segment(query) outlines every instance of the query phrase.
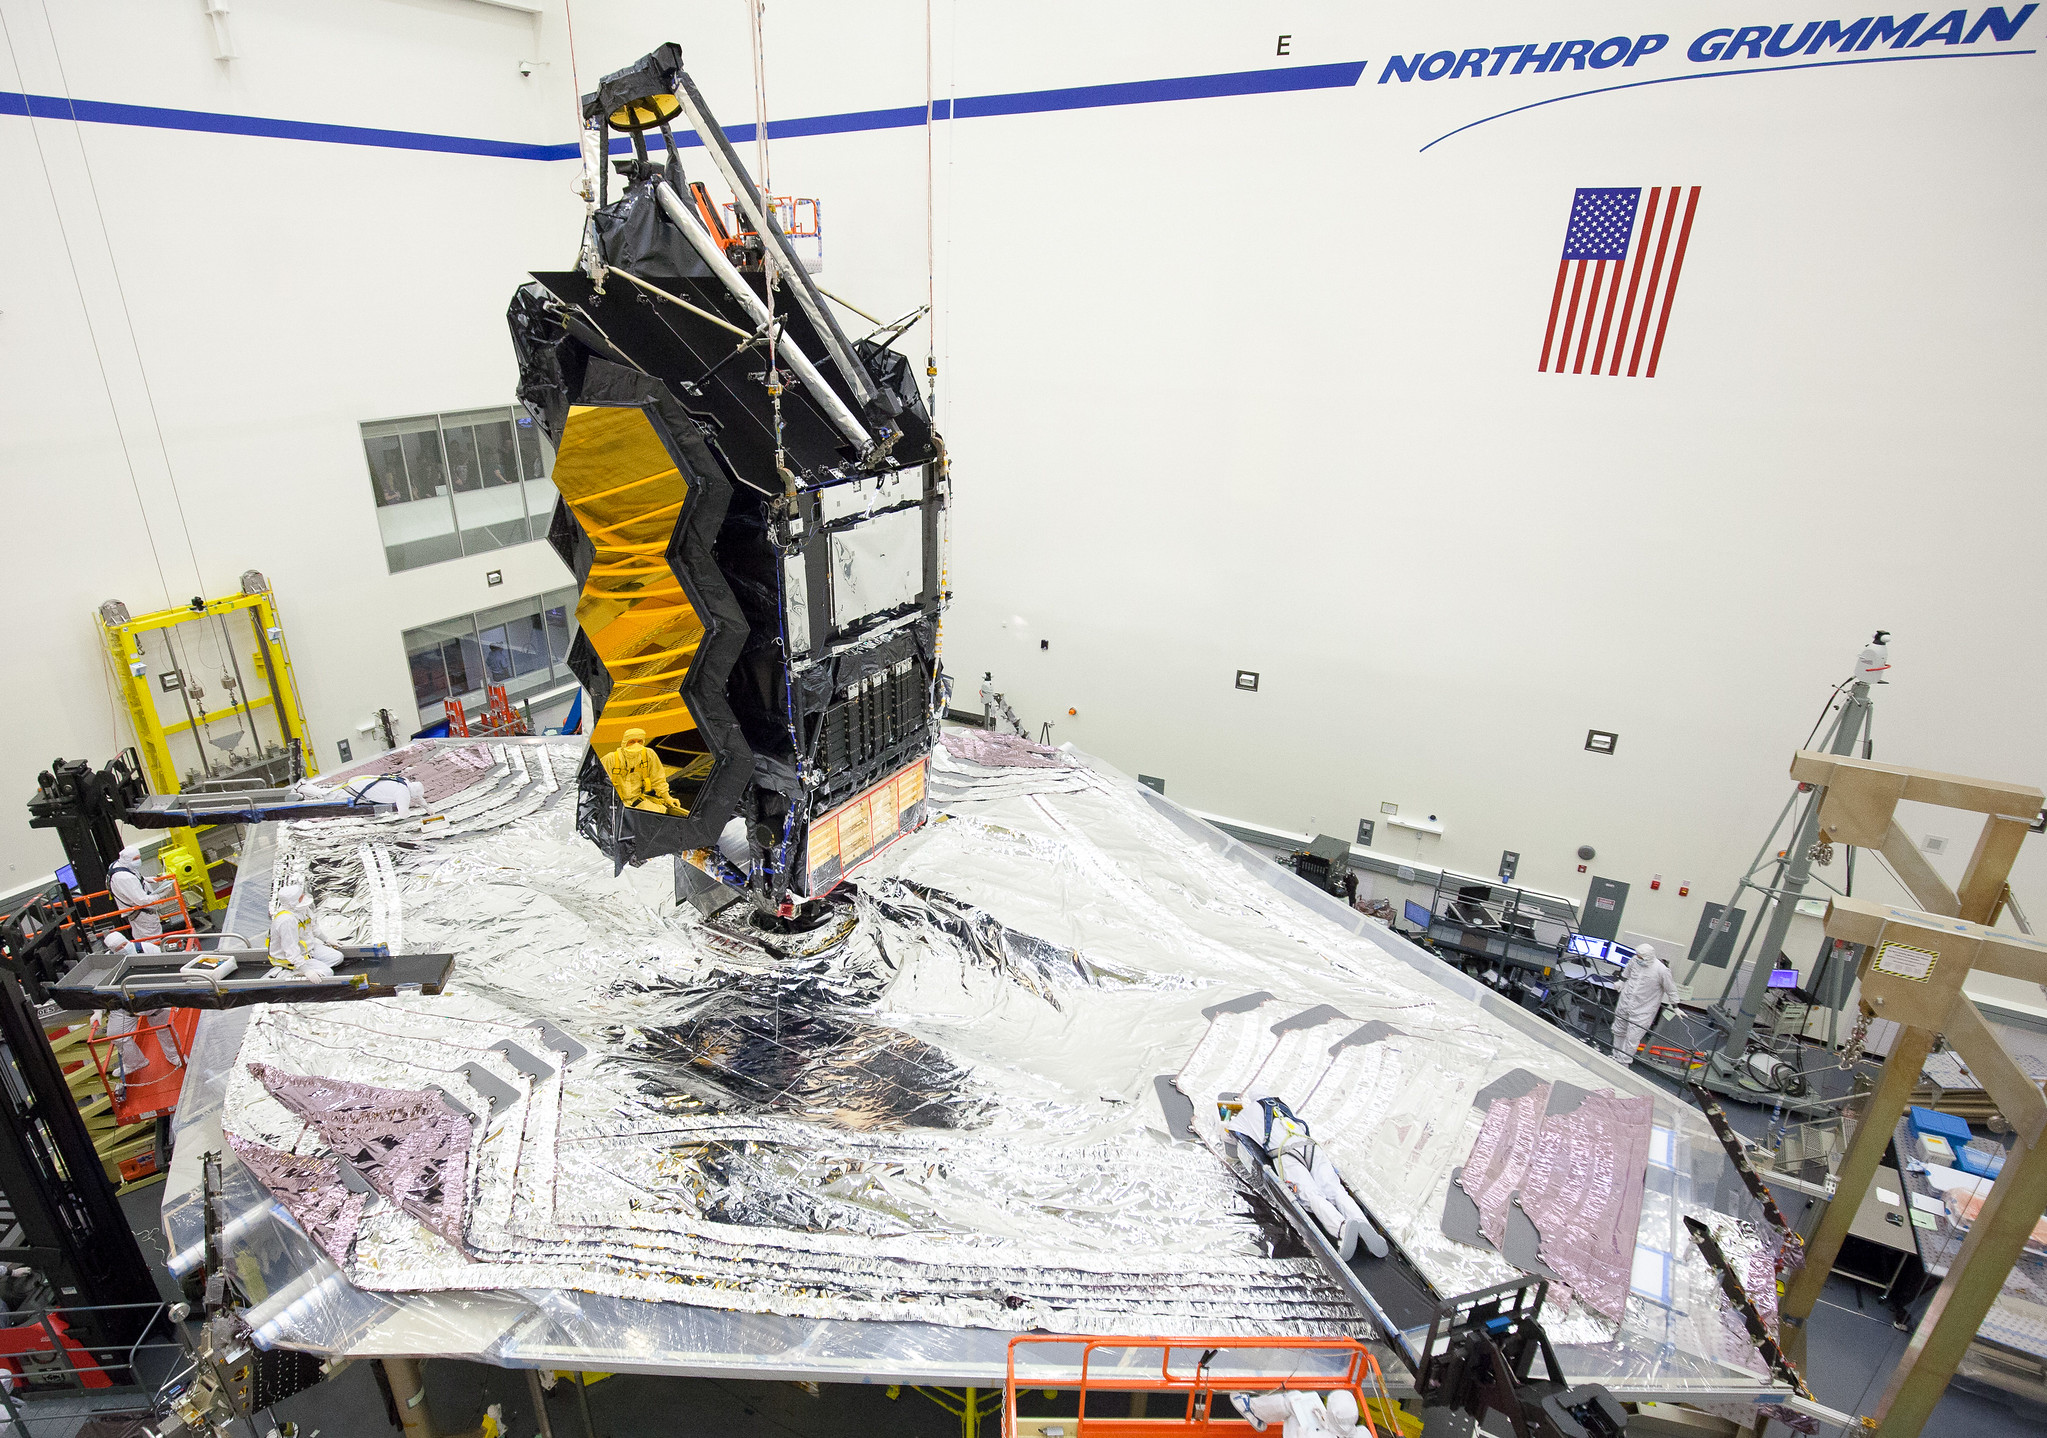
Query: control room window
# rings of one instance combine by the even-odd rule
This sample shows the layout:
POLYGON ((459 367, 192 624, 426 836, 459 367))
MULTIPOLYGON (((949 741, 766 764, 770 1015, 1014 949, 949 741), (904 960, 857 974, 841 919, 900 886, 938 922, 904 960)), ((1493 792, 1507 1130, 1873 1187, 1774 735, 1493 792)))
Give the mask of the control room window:
POLYGON ((438 705, 445 699, 481 691, 483 666, 473 623, 466 617, 406 632, 405 640, 417 701, 422 710, 438 705))
POLYGON ((541 539, 546 537, 555 497, 548 479, 553 456, 529 415, 507 407, 366 423, 362 431, 373 499, 391 573, 541 539))
POLYGON ((562 589, 406 631, 403 637, 421 724, 437 723, 445 716, 444 702, 453 699, 472 709, 483 704, 485 685, 502 685, 512 701, 576 681, 565 662, 575 625, 575 590, 562 589))

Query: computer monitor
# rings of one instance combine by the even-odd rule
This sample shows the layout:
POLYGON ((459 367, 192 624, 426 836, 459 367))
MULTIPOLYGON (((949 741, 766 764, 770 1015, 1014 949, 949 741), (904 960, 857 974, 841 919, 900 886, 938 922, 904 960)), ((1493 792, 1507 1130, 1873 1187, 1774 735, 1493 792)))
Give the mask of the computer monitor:
POLYGON ((1469 928, 1497 929, 1498 925, 1492 913, 1483 904, 1458 898, 1447 905, 1447 917, 1469 928))
POLYGON ((1798 987, 1800 978, 1799 972, 1795 969, 1773 969, 1767 982, 1767 987, 1773 989, 1790 989, 1798 987))
POLYGON ((1490 900, 1492 896, 1492 888, 1487 885, 1464 885, 1459 887, 1458 894, 1461 899, 1472 901, 1483 902, 1490 900))
POLYGON ((1590 959, 1605 958, 1609 945, 1608 941, 1581 934, 1572 934, 1568 939, 1566 952, 1569 956, 1590 959))
POLYGON ((67 863, 55 870, 55 878, 68 889, 74 891, 78 890, 78 884, 73 866, 67 863))
POLYGON ((1432 920, 1432 915, 1430 909, 1411 900, 1405 900, 1403 907, 1404 916, 1411 925, 1424 930, 1428 928, 1432 920))
POLYGON ((1632 948, 1616 942, 1608 943, 1607 950, 1604 956, 1608 961, 1618 967, 1624 967, 1635 955, 1636 951, 1632 948))

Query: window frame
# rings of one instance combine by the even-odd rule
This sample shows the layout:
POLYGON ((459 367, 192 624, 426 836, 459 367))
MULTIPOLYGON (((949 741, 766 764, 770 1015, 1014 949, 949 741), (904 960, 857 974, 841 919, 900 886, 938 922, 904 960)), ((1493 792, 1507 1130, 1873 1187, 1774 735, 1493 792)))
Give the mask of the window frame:
POLYGON ((572 584, 405 629, 400 634, 409 676, 414 676, 419 665, 428 661, 439 664, 444 685, 453 680, 444 656, 447 644, 462 644, 466 667, 473 656, 475 685, 459 693, 446 692, 431 701, 421 701, 419 684, 414 678, 415 707, 422 727, 429 727, 444 717, 446 701, 460 702, 466 712, 481 700, 487 685, 502 683, 513 700, 568 684, 581 684, 565 662, 578 627, 575 614, 577 591, 572 584), (512 672, 504 681, 490 678, 490 647, 484 639, 484 633, 529 619, 537 621, 540 663, 522 674, 517 672, 518 652, 511 644, 509 633, 502 647, 512 672), (561 658, 555 659, 547 615, 554 607, 563 609, 567 623, 561 658))
POLYGON ((530 415, 517 405, 392 417, 357 424, 389 575, 393 575, 459 559, 494 554, 521 544, 546 541, 553 511, 534 513, 533 474, 543 483, 552 477, 552 452, 530 415), (450 530, 430 536, 427 540, 454 539, 454 553, 403 565, 395 563, 394 546, 384 530, 383 512, 400 504, 421 502, 412 478, 411 459, 404 442, 409 436, 431 434, 441 476, 434 497, 444 502, 450 530), (475 485, 461 493, 480 496, 493 490, 517 489, 525 538, 506 543, 489 542, 491 525, 484 523, 465 528, 458 498, 449 427, 462 430, 478 467, 475 485), (475 427, 502 422, 509 428, 511 475, 504 485, 484 485, 481 468, 485 463, 475 427), (370 453, 372 442, 393 439, 406 497, 385 501, 383 480, 370 453))

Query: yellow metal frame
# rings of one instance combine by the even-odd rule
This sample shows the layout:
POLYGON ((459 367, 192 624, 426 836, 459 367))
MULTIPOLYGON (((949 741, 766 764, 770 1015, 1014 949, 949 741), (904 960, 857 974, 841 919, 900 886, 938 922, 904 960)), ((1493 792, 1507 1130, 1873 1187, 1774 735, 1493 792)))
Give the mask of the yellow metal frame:
MULTIPOLYGON (((150 688, 151 671, 136 668, 142 657, 139 635, 195 621, 249 611, 253 614, 258 657, 268 659, 268 668, 245 678, 245 690, 261 683, 272 692, 260 697, 247 694, 236 705, 197 716, 200 724, 229 719, 241 712, 269 706, 274 712, 285 743, 299 739, 307 775, 319 773, 300 704, 288 650, 271 592, 266 589, 131 617, 123 622, 102 622, 102 639, 152 791, 166 795, 182 793, 182 781, 170 751, 169 736, 193 730, 194 722, 163 723, 150 688)), ((196 828, 183 827, 169 830, 159 857, 166 867, 186 883, 198 878, 207 909, 223 909, 226 902, 215 898, 196 828)))

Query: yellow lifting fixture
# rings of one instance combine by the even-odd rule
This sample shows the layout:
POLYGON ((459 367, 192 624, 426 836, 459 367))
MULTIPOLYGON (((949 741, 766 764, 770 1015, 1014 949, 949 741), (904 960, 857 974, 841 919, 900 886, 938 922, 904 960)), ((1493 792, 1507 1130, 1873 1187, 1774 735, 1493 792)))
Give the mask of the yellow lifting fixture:
MULTIPOLYGON (((318 772, 274 597, 263 574, 246 571, 239 594, 136 616, 117 600, 101 604, 98 613, 106 652, 152 791, 165 795, 279 786, 318 772)), ((169 829, 159 859, 181 885, 199 885, 208 909, 225 908, 225 900, 216 896, 211 871, 233 862, 232 853, 201 839, 202 833, 230 826, 169 829)))

